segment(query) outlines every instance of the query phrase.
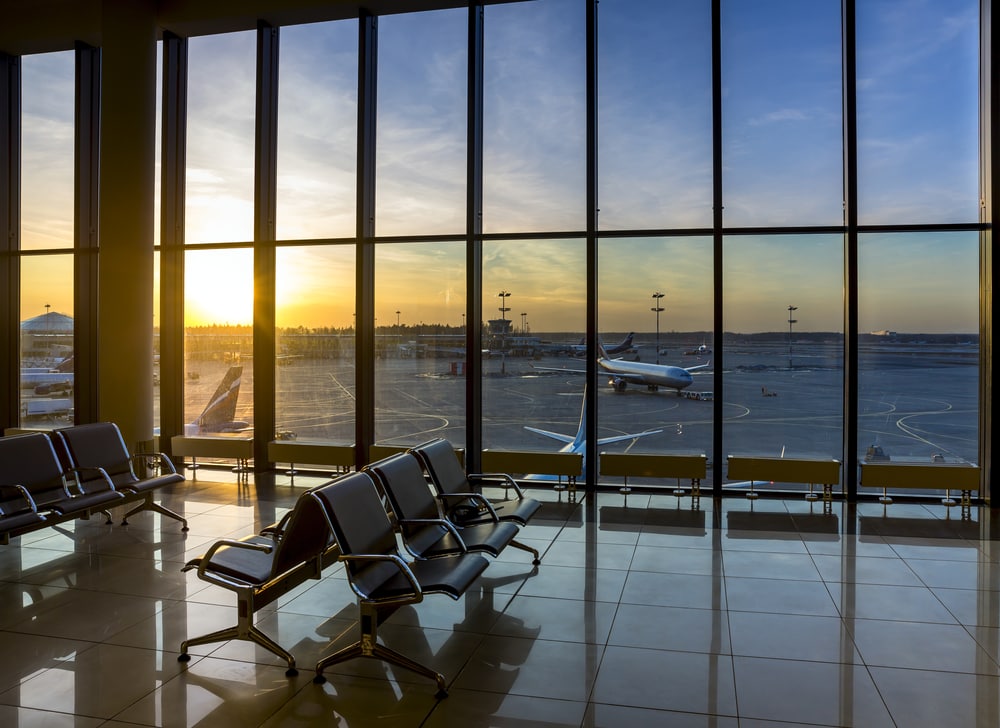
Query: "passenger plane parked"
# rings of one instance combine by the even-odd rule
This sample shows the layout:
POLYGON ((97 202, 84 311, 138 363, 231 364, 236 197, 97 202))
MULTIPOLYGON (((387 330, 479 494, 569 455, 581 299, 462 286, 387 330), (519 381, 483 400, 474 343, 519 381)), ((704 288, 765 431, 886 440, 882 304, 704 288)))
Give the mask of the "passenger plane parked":
POLYGON ((241 382, 243 366, 231 366, 225 375, 205 408, 195 421, 184 425, 184 436, 191 436, 200 434, 246 432, 251 428, 251 423, 235 419, 236 410, 241 382))
MULTIPOLYGON (((660 387, 673 388, 679 393, 693 383, 692 372, 709 367, 711 362, 685 368, 676 366, 624 360, 620 358, 610 359, 603 346, 598 345, 600 355, 597 361, 599 367, 609 375, 609 383, 616 392, 624 392, 628 383, 645 385, 654 392, 660 387)), ((580 370, 552 367, 533 367, 539 371, 584 374, 584 370, 580 370)))
POLYGON ((709 367, 711 362, 690 367, 682 367, 642 362, 632 362, 619 359, 610 359, 602 346, 597 364, 609 374, 609 383, 616 392, 624 392, 628 383, 644 384, 651 390, 656 391, 660 386, 675 389, 678 393, 693 383, 692 372, 709 367))

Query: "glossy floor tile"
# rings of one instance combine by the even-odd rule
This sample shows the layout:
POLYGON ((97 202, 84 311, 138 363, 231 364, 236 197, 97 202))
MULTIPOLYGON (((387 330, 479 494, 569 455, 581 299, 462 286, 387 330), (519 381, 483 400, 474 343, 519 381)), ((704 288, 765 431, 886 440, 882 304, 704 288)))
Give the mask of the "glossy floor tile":
POLYGON ((228 472, 204 468, 162 498, 189 519, 191 531, 181 532, 176 522, 145 511, 123 527, 95 519, 24 535, 0 551, 0 726, 228 726, 279 728, 302 726, 518 726, 763 728, 767 726, 1000 726, 1000 545, 994 513, 976 507, 967 521, 935 503, 837 504, 828 512, 801 499, 702 499, 698 508, 670 493, 602 493, 573 501, 551 491, 531 491, 546 505, 517 538, 543 553, 537 568, 524 551, 505 550, 458 601, 436 593, 398 611, 378 627, 379 642, 445 675, 450 696, 439 700, 433 680, 393 664, 363 657, 331 665, 315 683, 317 660, 360 639, 357 602, 342 567, 336 564, 256 612, 256 627, 294 654, 299 674, 287 676, 285 660, 246 640, 232 640, 191 647, 189 662, 177 661, 181 641, 236 624, 235 596, 181 568, 219 539, 246 536, 279 519, 317 478, 265 476, 239 486, 228 472))

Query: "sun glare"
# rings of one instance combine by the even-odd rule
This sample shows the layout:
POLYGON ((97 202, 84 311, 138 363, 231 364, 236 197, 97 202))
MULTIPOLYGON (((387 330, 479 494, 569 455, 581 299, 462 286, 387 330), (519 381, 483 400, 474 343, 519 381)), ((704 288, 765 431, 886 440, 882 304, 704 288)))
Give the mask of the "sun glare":
POLYGON ((190 251, 186 257, 185 270, 185 325, 190 326, 200 326, 212 324, 251 325, 253 317, 253 261, 252 250, 235 250, 190 251))

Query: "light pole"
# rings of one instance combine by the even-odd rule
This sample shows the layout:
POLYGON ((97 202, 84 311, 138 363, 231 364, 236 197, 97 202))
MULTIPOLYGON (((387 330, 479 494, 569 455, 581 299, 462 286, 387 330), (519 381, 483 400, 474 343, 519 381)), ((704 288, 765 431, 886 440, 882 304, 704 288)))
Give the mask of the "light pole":
POLYGON ((788 325, 789 329, 788 334, 788 345, 789 369, 792 369, 792 325, 798 321, 792 317, 792 312, 798 310, 796 306, 789 305, 787 308, 788 312, 788 325))
POLYGON ((501 299, 501 304, 499 310, 502 315, 502 320, 505 320, 506 311, 507 312, 511 310, 510 308, 506 306, 506 299, 512 294, 505 290, 503 290, 497 294, 501 299))
POLYGON ((401 312, 400 310, 396 310, 397 322, 397 330, 399 330, 400 326, 400 316, 401 312))
POLYGON ((522 336, 526 335, 526 319, 527 313, 525 312, 520 313, 521 319, 521 332, 522 336))
POLYGON ((659 322, 660 314, 664 309, 660 304, 665 294, 658 291, 652 294, 651 298, 653 299, 654 305, 650 310, 656 313, 656 363, 659 364, 660 347, 659 340, 659 322))

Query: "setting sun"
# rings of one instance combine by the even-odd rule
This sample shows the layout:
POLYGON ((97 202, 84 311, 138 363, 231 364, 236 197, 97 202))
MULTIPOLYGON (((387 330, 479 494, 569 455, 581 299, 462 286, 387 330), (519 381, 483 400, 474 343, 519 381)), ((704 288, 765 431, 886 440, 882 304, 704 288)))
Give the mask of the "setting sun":
POLYGON ((185 326, 216 324, 251 325, 253 318, 253 252, 247 249, 234 250, 216 250, 192 251, 187 254, 185 266, 185 326))

